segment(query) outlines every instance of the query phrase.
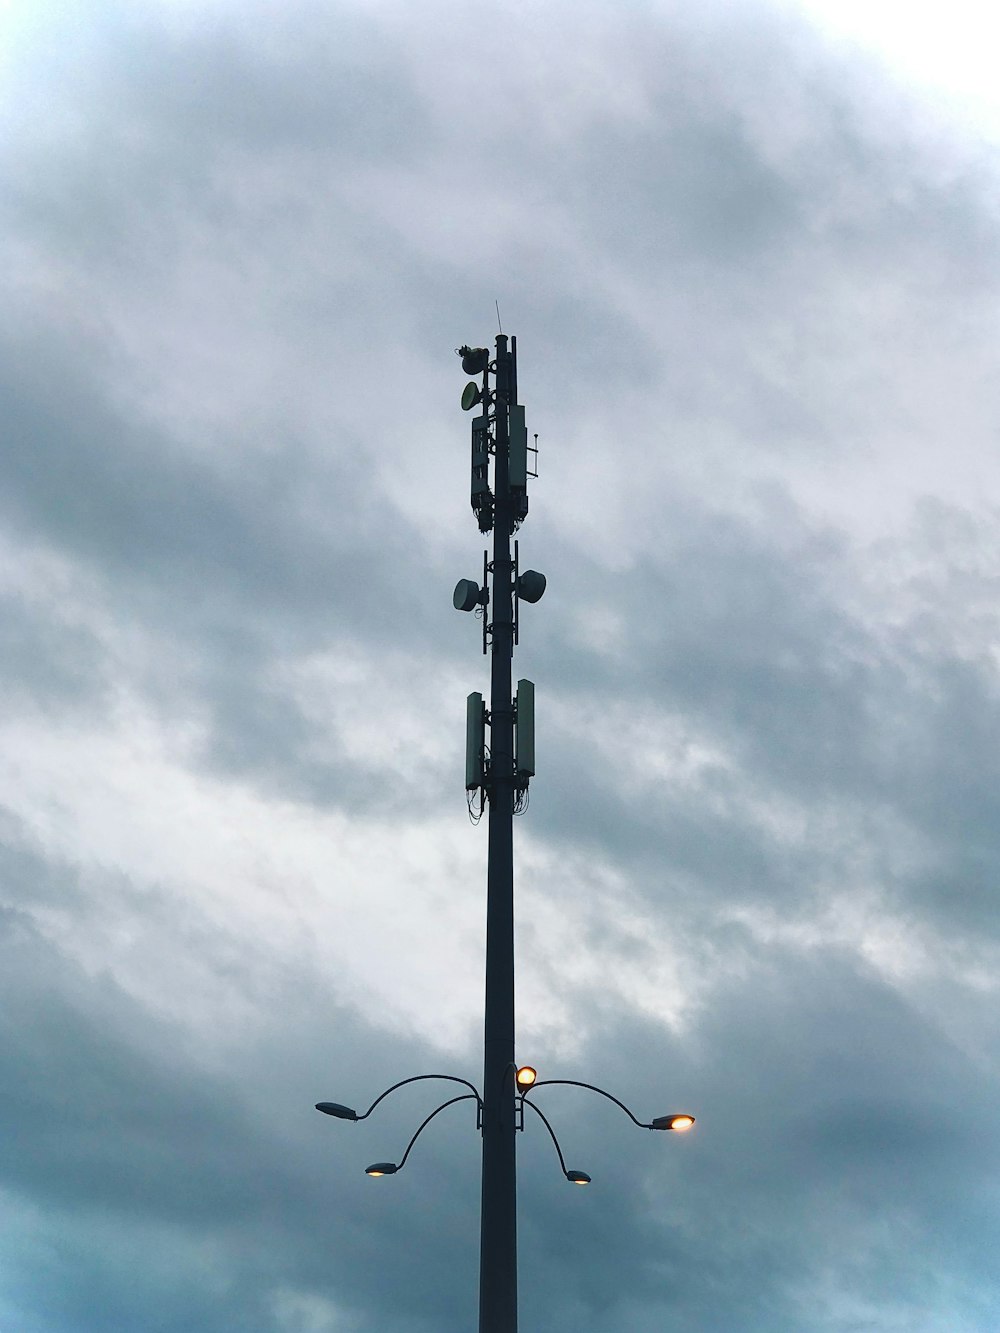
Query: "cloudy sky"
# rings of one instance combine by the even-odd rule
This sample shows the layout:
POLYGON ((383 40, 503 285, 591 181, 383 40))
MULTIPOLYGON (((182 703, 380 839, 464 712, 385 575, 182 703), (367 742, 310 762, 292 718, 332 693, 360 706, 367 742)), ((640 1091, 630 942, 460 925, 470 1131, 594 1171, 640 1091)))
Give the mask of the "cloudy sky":
POLYGON ((465 695, 488 681, 474 620, 451 609, 453 583, 480 570, 482 545, 470 508, 459 344, 517 333, 521 396, 542 451, 521 556, 549 577, 545 601, 525 610, 516 668, 537 686, 538 766, 529 813, 516 823, 519 1055, 547 1076, 600 1082, 645 1117, 685 1108, 699 1119, 686 1138, 639 1133, 613 1106, 568 1088, 546 1094, 569 1164, 594 1176, 589 1190, 569 1189, 538 1125, 519 1140, 521 1328, 552 1333, 994 1333, 1000 1325, 1000 541, 1000 109, 987 8, 742 0, 506 3, 175 0, 25 1, 2 6, 0 426, 0 1329, 28 1333, 469 1333, 477 1310, 479 1143, 466 1106, 437 1119, 399 1177, 369 1181, 366 1163, 398 1155, 435 1093, 410 1087, 358 1127, 316 1115, 321 1098, 365 1106, 391 1081, 428 1071, 480 1078, 486 827, 470 828, 462 789, 465 695))

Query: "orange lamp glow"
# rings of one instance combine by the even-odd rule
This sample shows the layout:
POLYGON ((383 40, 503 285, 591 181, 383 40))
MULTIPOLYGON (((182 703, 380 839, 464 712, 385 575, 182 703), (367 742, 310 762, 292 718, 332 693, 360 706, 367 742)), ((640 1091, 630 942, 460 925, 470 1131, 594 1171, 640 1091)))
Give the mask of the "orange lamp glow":
POLYGON ((537 1078, 537 1071, 532 1067, 528 1066, 524 1066, 517 1069, 516 1076, 516 1080, 517 1086, 521 1089, 526 1090, 534 1084, 537 1078))
POLYGON ((682 1132, 689 1130, 695 1124, 695 1117, 686 1113, 679 1113, 655 1118, 651 1123, 649 1127, 656 1130, 682 1132))
POLYGON ((396 1163, 388 1162, 377 1162, 365 1168, 365 1172, 368 1176, 375 1177, 380 1177, 395 1174, 399 1169, 396 1163))

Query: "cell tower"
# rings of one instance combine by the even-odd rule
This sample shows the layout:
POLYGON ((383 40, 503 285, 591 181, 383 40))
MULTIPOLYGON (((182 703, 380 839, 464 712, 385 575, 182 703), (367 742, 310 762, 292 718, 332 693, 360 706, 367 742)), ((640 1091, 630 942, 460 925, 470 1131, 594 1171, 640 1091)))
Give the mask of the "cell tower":
POLYGON ((577 1185, 591 1183, 587 1172, 567 1169, 553 1126, 528 1094, 549 1084, 567 1084, 594 1092, 617 1105, 635 1125, 650 1130, 688 1130, 695 1122, 690 1114, 672 1114, 642 1122, 616 1096, 594 1085, 570 1079, 537 1079, 535 1069, 515 1063, 513 864, 513 815, 526 807, 529 783, 535 772, 534 685, 522 678, 513 692, 512 661, 519 634, 519 604, 538 602, 546 588, 545 576, 535 570, 520 571, 516 533, 528 514, 527 480, 536 475, 537 446, 528 446, 524 409, 517 401, 516 339, 499 333, 493 356, 487 348, 459 347, 464 372, 472 377, 461 398, 463 410, 479 409, 471 424, 471 504, 481 533, 493 532, 493 555, 484 550, 482 580, 460 579, 453 594, 455 608, 482 616, 482 652, 492 654, 489 709, 478 691, 467 698, 465 784, 470 810, 476 820, 489 806, 483 1092, 464 1078, 449 1074, 422 1074, 403 1079, 379 1095, 364 1113, 335 1101, 316 1103, 316 1109, 339 1120, 365 1120, 387 1096, 405 1085, 431 1079, 457 1083, 467 1090, 443 1102, 422 1121, 397 1162, 377 1161, 365 1169, 370 1177, 392 1176, 404 1167, 417 1138, 440 1112, 457 1103, 475 1100, 482 1141, 482 1177, 479 1333, 517 1333, 517 1282, 515 1133, 524 1128, 525 1107, 541 1120, 553 1143, 564 1178, 577 1185))
POLYGON ((466 784, 471 803, 489 806, 483 1100, 481 1116, 483 1145, 480 1280, 480 1333, 509 1333, 517 1327, 516 1190, 515 1145, 519 1105, 515 1048, 513 869, 513 815, 526 801, 529 782, 534 773, 534 686, 529 680, 518 680, 516 697, 512 695, 512 659, 519 632, 519 603, 539 601, 545 589, 545 576, 533 570, 519 571, 518 542, 511 540, 528 514, 529 450, 523 405, 517 403, 516 339, 499 334, 493 360, 487 348, 460 347, 463 370, 474 377, 462 393, 463 410, 480 409, 471 426, 471 503, 481 532, 493 532, 493 557, 484 551, 483 583, 460 579, 453 596, 456 609, 481 612, 484 652, 491 653, 491 682, 489 710, 478 692, 467 699, 466 784))

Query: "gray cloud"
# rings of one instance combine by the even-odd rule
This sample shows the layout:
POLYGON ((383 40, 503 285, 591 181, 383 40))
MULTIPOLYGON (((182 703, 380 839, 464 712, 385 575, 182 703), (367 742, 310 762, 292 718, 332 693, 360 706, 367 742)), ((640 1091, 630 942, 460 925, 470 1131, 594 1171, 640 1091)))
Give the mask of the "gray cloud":
POLYGON ((518 847, 522 1030, 540 1069, 605 1084, 646 1115, 690 1107, 699 1125, 688 1139, 638 1133, 614 1108, 563 1089, 544 1092, 570 1163, 593 1172, 591 1190, 566 1190, 538 1125, 519 1142, 523 1321, 545 1329, 988 1330, 995 1328, 996 856, 995 188, 993 164, 857 61, 829 54, 805 26, 766 8, 651 5, 618 16, 600 6, 465 15, 451 6, 232 10, 222 2, 194 15, 151 5, 56 22, 16 65, 16 129, 3 140, 5 284, 0 619, 4 689, 0 1075, 9 1266, 0 1323, 35 1333, 111 1328, 443 1331, 467 1328, 476 1304, 478 1140, 462 1106, 433 1126, 397 1179, 369 1182, 363 1164, 402 1147, 433 1094, 412 1088, 361 1127, 330 1123, 310 1109, 322 1096, 363 1100, 412 1072, 476 1073, 484 833, 465 830, 460 783, 463 693, 485 684, 476 623, 450 610, 453 579, 478 570, 454 345, 489 337, 495 298, 521 345, 521 390, 542 449, 521 558, 550 575, 545 602, 525 611, 517 667, 538 683, 540 769, 518 847))

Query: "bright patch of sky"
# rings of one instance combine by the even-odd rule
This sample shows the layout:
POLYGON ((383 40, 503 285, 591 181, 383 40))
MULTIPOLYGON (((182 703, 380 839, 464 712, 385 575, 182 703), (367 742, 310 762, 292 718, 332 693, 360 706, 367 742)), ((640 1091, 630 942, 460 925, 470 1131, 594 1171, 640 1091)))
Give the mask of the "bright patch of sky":
POLYGON ((862 50, 877 60, 893 78, 917 88, 952 120, 987 139, 1000 140, 1000 88, 996 75, 996 53, 1000 39, 1000 8, 983 0, 956 0, 952 3, 906 3, 902 0, 792 0, 788 8, 799 11, 834 41, 862 50))

